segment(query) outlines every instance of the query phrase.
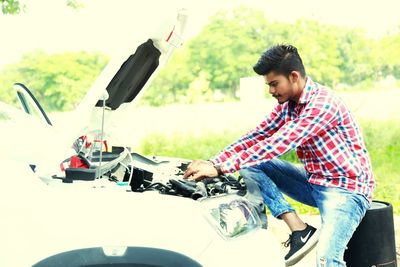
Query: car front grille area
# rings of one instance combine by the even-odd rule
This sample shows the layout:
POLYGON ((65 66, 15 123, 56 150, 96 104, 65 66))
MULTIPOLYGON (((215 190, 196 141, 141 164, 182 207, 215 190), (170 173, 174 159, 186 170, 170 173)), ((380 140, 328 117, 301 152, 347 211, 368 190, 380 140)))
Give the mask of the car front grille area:
POLYGON ((196 261, 182 254, 172 251, 158 248, 138 247, 118 247, 114 249, 97 247, 95 248, 87 248, 68 251, 53 255, 33 265, 33 267, 46 267, 50 266, 55 267, 125 267, 177 267, 181 266, 190 267, 201 267, 201 265, 196 261))

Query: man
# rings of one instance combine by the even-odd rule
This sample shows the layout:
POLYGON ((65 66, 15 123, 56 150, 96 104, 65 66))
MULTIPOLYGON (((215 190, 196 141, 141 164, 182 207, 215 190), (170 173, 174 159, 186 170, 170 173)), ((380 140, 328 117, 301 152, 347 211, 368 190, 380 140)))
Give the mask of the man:
POLYGON ((277 99, 278 104, 266 118, 254 129, 229 146, 209 161, 195 160, 189 165, 185 175, 186 179, 195 180, 238 171, 246 179, 254 180, 259 186, 265 203, 275 217, 283 220, 288 226, 292 233, 286 243, 290 248, 285 260, 287 266, 295 264, 317 244, 317 266, 346 266, 343 257, 347 243, 364 216, 370 204, 375 184, 370 161, 359 127, 343 102, 330 90, 307 77, 302 61, 295 47, 290 45, 276 45, 263 53, 254 68, 255 73, 263 76, 272 96, 277 99), (303 222, 284 198, 282 192, 295 200, 319 209, 321 218, 321 231, 303 222), (294 148, 303 166, 299 167, 277 157, 294 148))

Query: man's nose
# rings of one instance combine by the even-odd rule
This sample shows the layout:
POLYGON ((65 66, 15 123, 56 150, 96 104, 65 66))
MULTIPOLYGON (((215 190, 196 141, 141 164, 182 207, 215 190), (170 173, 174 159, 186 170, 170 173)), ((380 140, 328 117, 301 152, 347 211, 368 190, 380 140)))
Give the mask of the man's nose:
POLYGON ((268 88, 270 94, 275 94, 276 90, 275 91, 275 87, 271 86, 269 86, 269 90, 268 88))

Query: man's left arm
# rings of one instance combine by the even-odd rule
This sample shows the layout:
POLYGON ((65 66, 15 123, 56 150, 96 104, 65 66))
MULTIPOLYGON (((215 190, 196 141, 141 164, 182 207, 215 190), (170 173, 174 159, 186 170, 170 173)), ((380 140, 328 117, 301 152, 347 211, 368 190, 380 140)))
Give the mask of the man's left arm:
POLYGON ((191 180, 196 180, 207 177, 215 177, 223 173, 222 170, 222 163, 229 159, 231 157, 253 146, 268 137, 273 135, 284 123, 282 115, 282 105, 277 105, 266 119, 261 122, 255 129, 249 132, 223 150, 217 155, 209 160, 195 160, 189 164, 184 176, 184 178, 191 180))
POLYGON ((244 167, 247 167, 261 163, 274 158, 285 153, 290 150, 295 148, 307 141, 311 137, 316 135, 328 127, 335 127, 337 123, 338 104, 333 97, 320 96, 316 96, 312 103, 307 105, 300 116, 293 120, 286 123, 273 135, 232 157, 221 164, 221 171, 227 173, 237 171, 244 167))
POLYGON ((282 105, 277 105, 266 118, 262 122, 258 124, 256 128, 250 131, 244 135, 236 141, 228 146, 224 149, 218 154, 209 160, 216 165, 220 164, 231 157, 231 156, 241 152, 247 149, 261 141, 271 136, 284 124, 284 120, 282 112, 282 105))

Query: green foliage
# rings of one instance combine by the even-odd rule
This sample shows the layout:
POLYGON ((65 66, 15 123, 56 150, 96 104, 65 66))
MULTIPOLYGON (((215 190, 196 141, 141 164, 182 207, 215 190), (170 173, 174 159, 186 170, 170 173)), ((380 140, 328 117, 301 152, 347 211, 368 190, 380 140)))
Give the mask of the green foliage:
POLYGON ((338 33, 338 39, 341 44, 339 48, 340 56, 343 60, 340 66, 343 76, 341 83, 353 86, 363 84, 365 85, 374 80, 380 79, 379 64, 378 58, 380 53, 377 41, 365 38, 364 35, 357 31, 354 30, 338 33))
POLYGON ((21 5, 19 1, 17 0, 0 0, 1 12, 4 14, 17 14, 21 12, 24 8, 24 5, 21 5))
POLYGON ((230 132, 224 132, 222 133, 209 133, 201 138, 197 138, 190 134, 176 133, 171 136, 166 136, 161 133, 155 133, 148 136, 146 138, 141 144, 139 148, 140 152, 146 155, 158 155, 194 159, 205 159, 209 158, 217 153, 231 142, 240 137, 240 133, 230 132))
MULTIPOLYGON (((400 124, 398 120, 390 121, 363 121, 361 123, 366 144, 370 154, 373 168, 377 183, 377 187, 374 195, 374 199, 389 202, 393 205, 395 214, 400 214, 400 176, 398 168, 400 165, 400 124)), ((159 155, 191 159, 207 159, 213 156, 226 146, 241 136, 242 133, 233 132, 212 133, 199 137, 189 134, 180 133, 169 137, 162 134, 154 134, 146 138, 139 149, 139 152, 148 155, 159 155)), ((318 214, 318 209, 297 203, 289 198, 287 199, 291 203, 299 213, 318 214)), ((283 159, 288 160, 294 163, 299 163, 293 150, 282 157, 283 159)))
MULTIPOLYGON (((366 37, 365 32, 357 29, 349 29, 326 25, 310 20, 299 20, 294 23, 272 22, 260 11, 245 7, 230 10, 222 10, 210 19, 210 23, 204 27, 201 33, 192 39, 174 55, 167 67, 161 70, 152 82, 142 99, 142 105, 159 106, 174 103, 189 103, 213 101, 229 101, 235 99, 241 77, 255 76, 252 67, 258 59, 261 53, 271 46, 280 43, 292 43, 298 48, 306 67, 307 74, 320 83, 338 89, 363 90, 374 87, 375 83, 390 76, 400 79, 400 34, 387 36, 381 40, 373 40, 366 37)), ((81 96, 81 88, 87 88, 106 60, 102 57, 87 58, 87 62, 99 62, 95 67, 81 63, 74 57, 67 59, 68 55, 57 55, 52 61, 49 55, 37 52, 26 56, 21 63, 6 68, 1 75, 0 79, 2 86, 0 96, 7 101, 11 101, 14 96, 9 90, 11 84, 18 81, 25 83, 30 87, 42 91, 40 97, 45 98, 51 108, 64 110, 72 108, 76 103, 68 103, 81 96), (76 63, 75 67, 69 60, 76 63)), ((0 0, 0 4, 17 7, 20 1, 8 0, 0 0)), ((67 5, 77 8, 81 7, 79 0, 66 0, 67 5)))
POLYGON ((187 98, 186 102, 191 103, 208 102, 212 100, 212 94, 209 86, 210 82, 207 78, 207 74, 203 72, 200 72, 199 76, 189 84, 189 86, 187 92, 186 91, 187 98))
POLYGON ((377 187, 374 198, 378 200, 388 201, 392 203, 396 214, 400 214, 400 175, 399 171, 400 161, 400 124, 398 120, 388 120, 386 121, 364 121, 362 124, 365 141, 369 150, 375 175, 377 182, 377 187))
POLYGON ((246 76, 253 75, 252 67, 258 58, 260 52, 264 47, 264 43, 260 41, 260 36, 266 36, 266 26, 262 12, 245 8, 228 11, 222 11, 216 14, 198 36, 191 39, 172 59, 167 66, 155 79, 146 93, 144 99, 148 104, 155 105, 174 103, 188 103, 193 102, 193 94, 197 95, 193 90, 194 82, 198 84, 199 79, 203 85, 202 91, 208 89, 207 97, 201 97, 200 102, 213 99, 212 95, 218 90, 226 96, 223 100, 234 99, 236 92, 239 87, 239 79, 246 76))
POLYGON ((19 82, 24 84, 33 91, 38 100, 42 103, 46 110, 53 111, 61 111, 73 109, 79 102, 90 87, 93 82, 108 61, 107 57, 99 53, 87 53, 85 52, 48 55, 41 51, 37 51, 25 55, 20 63, 7 66, 0 74, 0 81, 1 87, 0 96, 3 101, 11 103, 16 102, 15 93, 12 88, 13 83, 19 82))
POLYGON ((393 75, 395 78, 400 79, 400 48, 399 50, 400 44, 400 34, 392 36, 388 36, 382 39, 379 47, 380 51, 386 51, 380 54, 379 60, 382 64, 381 65, 381 71, 384 76, 389 75, 393 75))
POLYGON ((239 79, 253 74, 252 67, 256 61, 260 50, 265 44, 257 39, 266 34, 267 25, 264 21, 263 13, 246 8, 242 8, 229 11, 222 11, 216 14, 211 20, 210 24, 206 26, 200 34, 192 40, 188 46, 191 52, 190 62, 192 72, 197 76, 200 72, 204 72, 208 73, 210 81, 210 87, 214 89, 221 89, 226 95, 234 96, 239 86, 239 79))
MULTIPOLYGON (((245 7, 241 7, 233 10, 222 10, 212 17, 209 24, 205 26, 200 34, 189 41, 169 64, 166 70, 161 73, 154 81, 147 92, 149 96, 145 98, 146 103, 152 105, 159 105, 173 103, 186 103, 193 102, 192 93, 188 91, 190 84, 200 76, 208 80, 203 82, 209 86, 210 96, 218 91, 222 92, 225 100, 235 99, 241 77, 252 76, 256 75, 252 69, 262 52, 273 45, 281 43, 291 43, 298 48, 306 68, 307 74, 320 83, 335 88, 365 89, 372 88, 376 82, 391 75, 399 79, 400 75, 400 53, 398 48, 400 44, 400 34, 385 37, 381 40, 374 40, 366 37, 364 30, 344 28, 322 24, 316 21, 302 19, 292 24, 280 22, 270 22, 260 11, 245 7)), ((198 99, 204 102, 204 97, 198 99)))
POLYGON ((306 68, 306 72, 318 82, 331 86, 336 85, 340 80, 343 74, 339 68, 343 61, 339 54, 339 48, 341 44, 337 37, 339 31, 337 27, 320 24, 316 21, 300 20, 290 27, 288 24, 277 23, 277 29, 281 28, 285 29, 284 34, 280 35, 279 32, 275 33, 275 39, 276 43, 289 43, 295 45, 298 49, 306 68))
POLYGON ((78 0, 66 0, 66 4, 67 6, 72 8, 73 9, 77 10, 80 9, 84 7, 84 4, 78 0))
MULTIPOLYGON (((1 13, 5 14, 16 15, 20 13, 21 11, 25 11, 27 7, 18 0, 0 0, 1 13)), ((78 0, 65 0, 67 6, 72 8, 76 10, 81 8, 85 5, 78 0)))
POLYGON ((152 82, 149 89, 147 91, 143 96, 143 102, 144 102, 153 106, 158 106, 167 104, 172 103, 180 102, 180 98, 184 97, 187 89, 189 85, 195 78, 188 68, 189 64, 187 61, 190 57, 187 50, 182 49, 182 50, 176 52, 172 59, 168 64, 168 67, 164 68, 159 72, 157 76, 152 82))

